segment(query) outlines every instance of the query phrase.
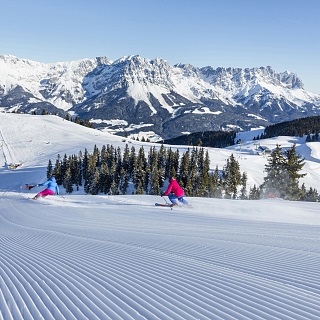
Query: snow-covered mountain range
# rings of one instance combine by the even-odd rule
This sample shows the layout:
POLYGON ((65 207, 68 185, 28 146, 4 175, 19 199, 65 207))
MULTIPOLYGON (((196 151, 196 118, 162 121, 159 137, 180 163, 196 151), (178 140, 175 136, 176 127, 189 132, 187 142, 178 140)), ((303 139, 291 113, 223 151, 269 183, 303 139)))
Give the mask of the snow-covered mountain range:
POLYGON ((320 115, 320 95, 307 92, 298 76, 290 72, 276 73, 271 67, 249 68, 215 68, 209 67, 197 68, 188 64, 171 65, 159 58, 152 60, 138 56, 124 57, 114 62, 105 57, 68 62, 50 63, 45 64, 8 55, 0 55, 0 106, 12 111, 31 112, 40 113, 43 109, 63 116, 66 112, 88 119, 101 129, 123 134, 136 134, 142 131, 152 140, 170 138, 189 132, 235 128, 242 130, 307 116, 320 115))

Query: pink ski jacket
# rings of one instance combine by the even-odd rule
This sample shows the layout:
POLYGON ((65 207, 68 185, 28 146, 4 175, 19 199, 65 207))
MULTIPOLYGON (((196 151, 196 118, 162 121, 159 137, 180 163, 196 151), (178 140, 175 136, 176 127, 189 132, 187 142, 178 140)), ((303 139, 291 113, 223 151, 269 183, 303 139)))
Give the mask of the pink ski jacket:
POLYGON ((179 197, 184 196, 184 190, 179 186, 178 182, 174 179, 172 179, 172 180, 168 186, 167 190, 165 191, 163 195, 166 196, 167 196, 171 193, 169 192, 173 192, 175 196, 179 197))

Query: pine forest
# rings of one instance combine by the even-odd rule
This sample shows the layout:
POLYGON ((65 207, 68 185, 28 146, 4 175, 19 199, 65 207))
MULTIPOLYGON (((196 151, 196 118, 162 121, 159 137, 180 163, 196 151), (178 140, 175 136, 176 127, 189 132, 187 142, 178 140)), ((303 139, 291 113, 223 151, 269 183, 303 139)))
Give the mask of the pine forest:
POLYGON ((181 186, 185 191, 186 196, 195 197, 207 197, 233 199, 259 199, 273 196, 291 200, 319 201, 317 190, 311 189, 307 191, 304 186, 299 187, 299 179, 304 175, 298 173, 303 167, 304 163, 300 156, 296 154, 295 146, 283 152, 280 145, 270 154, 265 170, 266 174, 262 186, 254 186, 247 191, 247 176, 246 172, 241 173, 239 164, 232 153, 223 168, 216 166, 214 170, 210 169, 210 161, 208 151, 201 147, 194 147, 181 154, 178 149, 175 151, 162 145, 159 149, 153 146, 147 153, 142 145, 137 151, 133 145, 130 149, 127 143, 122 154, 120 147, 116 148, 109 144, 103 146, 100 151, 96 145, 90 154, 87 149, 80 151, 78 155, 58 156, 54 164, 49 160, 47 170, 47 176, 55 175, 58 184, 63 186, 68 194, 83 188, 85 193, 96 195, 101 193, 113 195, 124 194, 142 194, 159 195, 167 179, 172 176, 176 178, 181 186))

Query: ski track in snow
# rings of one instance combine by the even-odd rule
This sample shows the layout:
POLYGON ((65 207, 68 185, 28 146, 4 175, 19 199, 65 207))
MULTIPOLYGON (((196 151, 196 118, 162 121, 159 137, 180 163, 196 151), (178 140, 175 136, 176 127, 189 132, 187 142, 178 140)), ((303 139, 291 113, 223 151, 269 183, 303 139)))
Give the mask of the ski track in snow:
POLYGON ((38 202, 10 197, 0 199, 0 240, 1 244, 0 259, 1 292, 0 301, 0 319, 255 319, 318 319, 320 312, 320 249, 319 242, 320 226, 239 220, 203 214, 203 210, 176 208, 172 211, 165 208, 149 208, 148 197, 126 196, 67 196, 59 202, 56 197, 38 202), (129 209, 119 211, 122 206, 129 209))

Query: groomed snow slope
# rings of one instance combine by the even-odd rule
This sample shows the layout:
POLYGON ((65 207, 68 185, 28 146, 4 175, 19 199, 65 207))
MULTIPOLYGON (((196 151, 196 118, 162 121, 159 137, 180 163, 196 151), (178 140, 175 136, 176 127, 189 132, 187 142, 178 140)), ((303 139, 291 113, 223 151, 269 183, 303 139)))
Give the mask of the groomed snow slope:
MULTIPOLYGON (((0 319, 229 319, 318 319, 320 312, 320 214, 318 203, 290 202, 277 199, 251 201, 187 198, 194 208, 162 208, 153 206, 156 201, 163 201, 160 197, 144 195, 96 196, 77 194, 54 196, 36 202, 27 198, 41 189, 26 191, 19 186, 24 183, 40 182, 44 179, 48 158, 56 159, 56 153, 76 153, 85 147, 92 151, 94 144, 107 143, 123 146, 120 138, 64 122, 57 117, 35 117, 23 115, 0 114, 0 130, 2 137, 0 156, 0 319), (9 170, 6 164, 10 161, 22 161, 22 166, 15 170, 9 170)), ((236 150, 213 150, 211 166, 215 169, 214 157, 221 159, 236 150)), ((307 165, 317 167, 317 151, 305 145, 305 149, 312 159, 307 165)), ((256 163, 252 167, 257 168, 259 158, 262 168, 266 159, 255 155, 256 163)), ((246 157, 243 153, 239 151, 238 157, 246 157)), ((251 157, 242 161, 250 163, 251 157)), ((319 184, 311 186, 320 189, 319 184)))

